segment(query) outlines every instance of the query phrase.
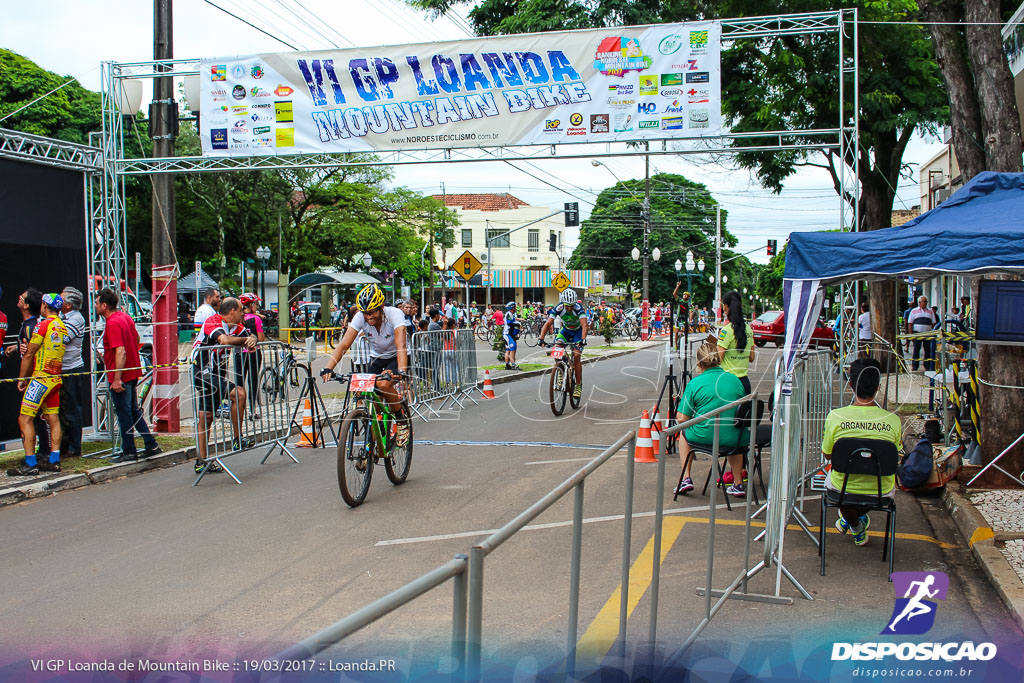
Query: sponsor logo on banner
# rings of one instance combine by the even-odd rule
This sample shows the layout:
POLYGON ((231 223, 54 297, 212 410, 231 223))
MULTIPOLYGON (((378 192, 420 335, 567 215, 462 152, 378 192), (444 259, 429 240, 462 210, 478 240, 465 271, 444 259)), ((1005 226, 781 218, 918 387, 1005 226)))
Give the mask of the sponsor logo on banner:
POLYGON ((217 128, 210 131, 212 149, 222 149, 220 150, 228 149, 227 134, 227 128, 217 128))
POLYGON ((708 109, 693 109, 688 112, 689 128, 694 129, 705 128, 709 128, 709 114, 708 109))
POLYGON ((294 89, 286 85, 278 85, 278 87, 274 90, 274 94, 279 97, 286 97, 290 95, 294 92, 294 89))
POLYGON ((290 123, 294 121, 293 104, 291 101, 280 101, 275 103, 275 121, 281 123, 290 123))
POLYGON ((709 72, 703 71, 705 72, 686 73, 686 83, 709 83, 709 72))
POLYGON ((294 146, 294 128, 279 128, 276 131, 275 147, 290 147, 294 146))
POLYGON ((660 126, 660 122, 656 120, 641 120, 638 125, 639 129, 658 129, 660 126))
POLYGON ((246 98, 247 92, 244 86, 240 85, 235 85, 232 90, 232 97, 236 100, 243 100, 246 98))
POLYGON ((233 65, 231 70, 233 78, 237 80, 244 78, 246 74, 246 68, 242 65, 233 65))
POLYGON ((569 120, 571 126, 580 126, 583 122, 583 118, 582 114, 578 113, 574 113, 570 115, 569 120))
POLYGON ((679 69, 685 71, 694 71, 698 70, 698 59, 688 59, 685 63, 681 64, 672 64, 671 67, 673 69, 679 69))
POLYGON ((212 65, 211 68, 210 77, 212 82, 225 81, 226 79, 226 65, 222 64, 217 65, 212 65))
POLYGON ((254 139, 253 142, 254 147, 273 147, 275 142, 275 138, 269 137, 260 137, 254 139))
POLYGON ((210 92, 213 102, 222 102, 226 101, 227 91, 218 89, 219 90, 211 90, 210 92))
POLYGON ((620 95, 630 95, 634 94, 635 84, 614 84, 608 86, 608 92, 620 95))
POLYGON ((633 105, 636 104, 636 100, 634 99, 607 98, 606 103, 610 109, 632 109, 633 105))
POLYGON ((683 128, 683 117, 663 117, 661 120, 661 128, 664 130, 677 130, 683 128))
POLYGON ((569 127, 566 131, 566 136, 581 136, 587 134, 587 129, 578 127, 569 127))
POLYGON ((558 119, 552 119, 546 120, 544 132, 549 133, 553 133, 560 132, 564 129, 561 126, 561 121, 558 119))
POLYGON ((653 102, 642 102, 637 105, 639 114, 643 114, 648 115, 657 113, 657 104, 653 102))
POLYGON ((271 113, 267 112, 267 113, 254 112, 248 118, 255 123, 264 122, 271 122, 275 121, 275 116, 271 113))
POLYGON ((659 86, 658 75, 641 75, 639 78, 639 93, 641 96, 648 95, 657 95, 659 86))
POLYGON ((600 43, 596 51, 593 68, 605 75, 621 77, 631 71, 644 71, 652 65, 653 60, 648 56, 644 56, 638 38, 623 37, 606 37, 600 43))
POLYGON ((261 103, 255 104, 250 105, 251 109, 269 109, 273 108, 273 105, 269 103, 261 103))
POLYGON ((257 80, 262 78, 265 73, 261 65, 257 64, 252 66, 250 70, 250 77, 257 80))
POLYGON ((590 117, 590 133, 609 133, 609 114, 592 114, 590 117))
POLYGON ((236 133, 248 132, 248 121, 244 119, 240 119, 235 121, 232 125, 232 131, 236 133))
POLYGON ((660 93, 662 97, 676 97, 682 94, 681 90, 677 88, 662 89, 660 93))
POLYGON ((633 118, 632 114, 617 114, 613 116, 613 132, 628 132, 633 130, 633 118))
POLYGON ((212 125, 223 124, 227 124, 229 108, 225 106, 216 107, 207 111, 205 115, 207 122, 212 125))
POLYGON ((683 74, 679 73, 670 73, 668 74, 661 74, 660 79, 660 86, 678 86, 683 84, 683 74))
POLYGON ((259 126, 253 128, 253 135, 260 135, 272 132, 270 126, 259 126))
POLYGON ((696 48, 703 48, 708 46, 708 30, 695 31, 689 31, 689 44, 691 49, 696 48))
MULTIPOLYGON (((890 575, 895 592, 895 604, 887 624, 879 635, 921 635, 928 632, 934 625, 938 609, 938 601, 944 601, 947 597, 949 578, 944 572, 933 571, 895 572, 890 575)), ((938 662, 969 661, 991 661, 998 653, 997 645, 990 642, 885 642, 834 642, 830 658, 834 661, 880 661, 893 656, 900 661, 938 662)))
POLYGON ((248 113, 249 107, 245 105, 235 105, 230 107, 231 113, 234 116, 246 116, 248 113))
POLYGON ((684 109, 682 105, 678 100, 674 100, 671 104, 665 106, 664 113, 682 113, 684 109))
POLYGON ((705 89, 694 89, 692 88, 687 91, 687 102, 691 104, 709 103, 709 90, 705 89))
POLYGON ((261 88, 257 86, 253 86, 250 90, 250 94, 251 94, 253 98, 261 98, 272 97, 273 93, 265 89, 261 88))
POLYGON ((670 55, 675 53, 682 47, 683 43, 682 37, 676 34, 672 34, 662 39, 659 44, 658 49, 662 55, 670 55))

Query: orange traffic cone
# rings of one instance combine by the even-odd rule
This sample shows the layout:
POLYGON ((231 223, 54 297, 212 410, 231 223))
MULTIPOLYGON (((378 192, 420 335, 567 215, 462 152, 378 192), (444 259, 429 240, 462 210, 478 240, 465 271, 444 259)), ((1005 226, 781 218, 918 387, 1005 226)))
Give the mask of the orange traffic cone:
POLYGON ((660 414, 656 411, 654 413, 654 417, 651 422, 651 434, 653 445, 653 454, 656 456, 660 454, 661 434, 662 428, 660 414))
POLYGON ((653 444, 651 434, 651 424, 648 411, 644 410, 642 414, 640 425, 636 441, 634 462, 643 463, 654 463, 658 462, 653 453, 653 444))
POLYGON ((319 447, 313 431, 312 425, 311 402, 307 397, 304 404, 302 427, 299 440, 292 446, 303 448, 310 448, 319 447))
POLYGON ((492 399, 496 398, 494 393, 493 388, 489 374, 489 370, 485 370, 485 374, 483 386, 483 398, 488 399, 492 399))

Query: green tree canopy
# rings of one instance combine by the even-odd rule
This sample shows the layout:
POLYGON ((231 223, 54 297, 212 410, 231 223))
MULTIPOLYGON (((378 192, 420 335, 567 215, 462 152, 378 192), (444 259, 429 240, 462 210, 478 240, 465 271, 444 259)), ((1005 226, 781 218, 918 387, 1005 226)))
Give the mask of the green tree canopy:
MULTIPOLYGON (((89 91, 75 81, 5 120, 0 127, 18 130, 26 133, 50 137, 81 144, 88 144, 88 133, 101 129, 101 106, 99 93, 89 91)), ((21 55, 5 49, 0 49, 0 119, 72 79, 43 69, 21 55)))

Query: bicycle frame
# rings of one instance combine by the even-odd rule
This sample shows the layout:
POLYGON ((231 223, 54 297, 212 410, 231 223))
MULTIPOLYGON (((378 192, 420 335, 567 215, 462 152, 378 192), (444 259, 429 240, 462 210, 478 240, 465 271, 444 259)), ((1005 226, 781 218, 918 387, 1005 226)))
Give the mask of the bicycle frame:
POLYGON ((390 433, 392 425, 396 420, 390 408, 376 387, 371 391, 364 391, 352 392, 350 381, 346 386, 346 392, 342 412, 343 416, 348 413, 352 404, 360 399, 364 401, 363 406, 367 413, 367 419, 370 425, 370 432, 375 442, 380 448, 382 453, 387 450, 387 437, 390 433))

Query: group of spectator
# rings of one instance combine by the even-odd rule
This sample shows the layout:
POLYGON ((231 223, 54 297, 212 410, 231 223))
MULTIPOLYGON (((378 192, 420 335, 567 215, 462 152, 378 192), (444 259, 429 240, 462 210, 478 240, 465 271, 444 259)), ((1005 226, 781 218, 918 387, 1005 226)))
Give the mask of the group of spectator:
MULTIPOLYGON (((970 297, 964 296, 960 298, 960 306, 954 306, 944 317, 937 306, 928 306, 928 298, 922 294, 916 299, 917 307, 909 306, 903 311, 901 316, 904 332, 909 335, 931 332, 945 327, 953 331, 967 331, 972 329, 970 297)), ((921 367, 926 371, 935 370, 936 352, 936 338, 919 337, 905 340, 900 347, 903 351, 910 354, 912 372, 921 367)), ((867 302, 862 302, 858 319, 858 339, 866 356, 870 356, 874 347, 873 331, 870 308, 867 302)))
MULTIPOLYGON (((22 317, 16 341, 3 349, 2 361, 18 364, 18 391, 23 394, 19 414, 19 423, 25 455, 23 463, 6 471, 9 476, 35 476, 43 472, 61 472, 60 460, 82 456, 83 398, 90 380, 82 355, 83 344, 88 327, 82 313, 83 295, 79 289, 69 285, 59 293, 43 293, 34 288, 26 288, 19 297, 17 305, 22 317)), ((118 462, 136 458, 133 428, 138 428, 146 443, 146 455, 152 455, 161 451, 149 432, 138 408, 136 384, 140 376, 139 337, 133 320, 118 308, 119 298, 111 289, 103 289, 96 295, 96 310, 105 320, 103 335, 103 361, 123 437, 123 451, 111 461, 118 462)), ((7 333, 7 318, 0 312, 0 332, 7 333)))

